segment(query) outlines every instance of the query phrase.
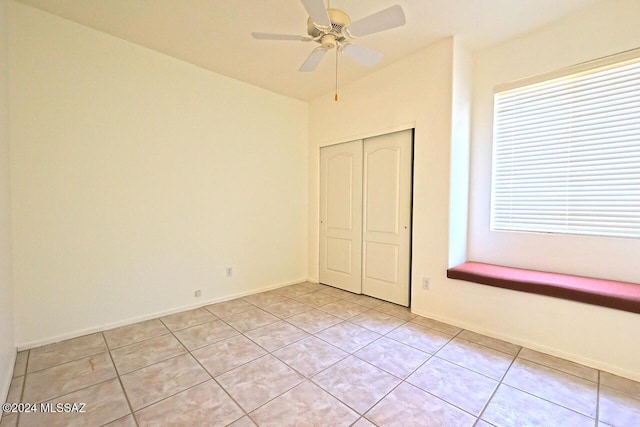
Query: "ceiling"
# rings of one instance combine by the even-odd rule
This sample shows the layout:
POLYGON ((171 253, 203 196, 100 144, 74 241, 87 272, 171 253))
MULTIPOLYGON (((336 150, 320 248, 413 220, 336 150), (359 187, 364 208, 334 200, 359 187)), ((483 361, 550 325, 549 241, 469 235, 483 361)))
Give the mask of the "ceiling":
MULTIPOLYGON (((335 55, 328 54, 315 72, 303 73, 296 71, 316 44, 294 41, 272 41, 254 40, 251 31, 306 35, 306 11, 299 0, 18 0, 24 3, 87 26, 194 64, 218 73, 288 96, 308 101, 331 91, 335 84, 335 55)), ((339 84, 348 83, 413 53, 444 37, 456 35, 472 50, 479 50, 537 29, 589 5, 603 0, 331 0, 331 7, 345 10, 353 21, 395 4, 400 4, 405 11, 406 26, 358 39, 358 43, 384 54, 384 58, 376 67, 368 68, 342 55, 339 60, 339 84)))

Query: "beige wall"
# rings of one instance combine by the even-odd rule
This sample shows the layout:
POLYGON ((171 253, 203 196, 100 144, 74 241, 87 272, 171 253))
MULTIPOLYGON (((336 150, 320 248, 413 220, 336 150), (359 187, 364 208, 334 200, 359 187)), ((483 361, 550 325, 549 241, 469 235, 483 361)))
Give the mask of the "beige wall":
POLYGON ((10 9, 11 128, 16 339, 19 346, 30 346, 213 301, 305 279, 307 275, 307 104, 233 80, 12 1, 10 9), (225 278, 225 266, 233 266, 233 278, 225 278), (194 298, 195 289, 202 289, 202 298, 194 298))
MULTIPOLYGON (((417 313, 625 376, 640 379, 640 315, 547 297, 490 287, 446 278, 447 266, 464 257, 461 248, 465 233, 456 236, 455 227, 463 223, 455 209, 466 209, 464 199, 457 192, 466 186, 455 174, 465 162, 465 132, 457 126, 468 122, 463 110, 473 104, 471 135, 470 218, 467 259, 491 260, 496 248, 486 240, 489 223, 483 223, 489 200, 491 111, 487 109, 490 105, 492 85, 528 74, 538 73, 640 45, 638 3, 632 0, 605 2, 535 33, 476 55, 471 76, 469 58, 464 49, 451 39, 445 40, 341 89, 340 103, 334 105, 330 93, 313 101, 310 106, 309 161, 309 269, 311 278, 317 279, 318 146, 391 131, 408 123, 415 124, 415 150, 412 275, 412 310, 417 313), (421 290, 422 277, 431 278, 431 291, 421 290), (469 84, 471 77, 474 85, 472 94, 469 84)), ((601 272, 616 274, 620 268, 634 268, 627 256, 622 266, 615 253, 600 249, 595 257, 601 272)), ((569 266, 569 271, 592 272, 594 257, 576 260, 572 251, 557 253, 552 262, 569 266)), ((532 253, 526 247, 516 246, 511 252, 532 253)), ((636 241, 628 256, 639 253, 636 241)), ((640 282, 636 271, 628 276, 640 282)))
POLYGON ((14 333, 14 313, 13 290, 11 274, 11 248, 10 225, 10 193, 8 107, 8 93, 7 76, 8 72, 7 53, 7 29, 6 9, 7 1, 0 0, 0 401, 4 402, 11 380, 16 352, 14 333))

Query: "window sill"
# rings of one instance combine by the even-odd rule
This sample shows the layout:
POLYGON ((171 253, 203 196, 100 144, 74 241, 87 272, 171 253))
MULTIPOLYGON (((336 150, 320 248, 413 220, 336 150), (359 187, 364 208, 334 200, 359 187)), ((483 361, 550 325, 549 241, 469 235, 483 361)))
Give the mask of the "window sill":
POLYGON ((492 286, 576 301, 640 314, 640 285, 638 284, 555 273, 514 268, 475 262, 467 262, 447 270, 447 278, 462 280, 492 286))

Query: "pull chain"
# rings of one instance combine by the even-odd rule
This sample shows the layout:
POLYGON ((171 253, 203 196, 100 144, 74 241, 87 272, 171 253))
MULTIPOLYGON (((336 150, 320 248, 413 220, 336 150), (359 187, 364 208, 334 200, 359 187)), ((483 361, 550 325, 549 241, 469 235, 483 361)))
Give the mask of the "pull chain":
POLYGON ((336 58, 335 65, 336 63, 335 76, 335 94, 334 99, 336 103, 338 100, 338 54, 338 48, 336 45, 336 58))

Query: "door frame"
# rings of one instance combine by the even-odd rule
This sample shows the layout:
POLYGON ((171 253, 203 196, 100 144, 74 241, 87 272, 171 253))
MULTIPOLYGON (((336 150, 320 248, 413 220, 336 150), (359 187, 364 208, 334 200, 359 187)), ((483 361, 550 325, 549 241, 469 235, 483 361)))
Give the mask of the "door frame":
MULTIPOLYGON (((411 134, 411 141, 410 145, 411 149, 410 178, 411 188, 409 204, 411 231, 409 237, 409 266, 408 307, 411 308, 413 284, 412 280, 413 266, 414 209, 415 171, 415 137, 416 129, 415 122, 411 123, 389 128, 381 132, 370 132, 364 133, 360 136, 318 146, 318 226, 317 230, 318 234, 318 274, 320 271, 320 227, 321 209, 320 205, 321 191, 321 175, 322 171, 321 162, 321 150, 324 148, 359 140, 363 140, 363 148, 366 139, 398 132, 410 130, 411 134)), ((359 293, 362 294, 362 286, 359 293)))

